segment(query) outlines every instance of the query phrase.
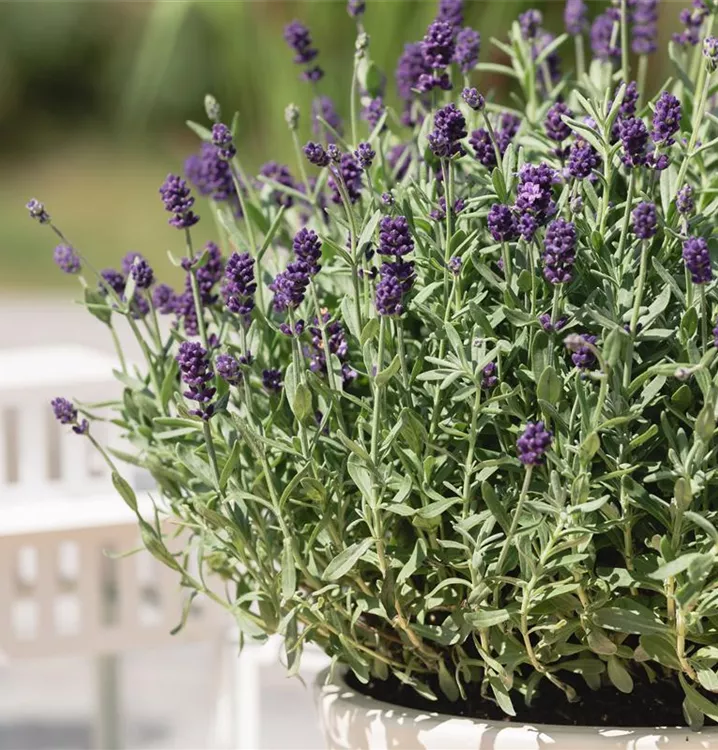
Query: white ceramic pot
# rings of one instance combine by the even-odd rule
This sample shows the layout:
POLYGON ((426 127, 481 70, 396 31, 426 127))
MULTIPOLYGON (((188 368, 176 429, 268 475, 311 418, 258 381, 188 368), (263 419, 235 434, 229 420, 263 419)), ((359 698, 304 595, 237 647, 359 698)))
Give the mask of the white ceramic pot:
POLYGON ((675 728, 621 728, 577 727, 536 724, 530 725, 465 719, 437 713, 428 713, 381 702, 358 693, 346 685, 341 674, 325 685, 328 669, 318 675, 315 685, 315 695, 328 750, 718 750, 718 727, 698 732, 675 728))

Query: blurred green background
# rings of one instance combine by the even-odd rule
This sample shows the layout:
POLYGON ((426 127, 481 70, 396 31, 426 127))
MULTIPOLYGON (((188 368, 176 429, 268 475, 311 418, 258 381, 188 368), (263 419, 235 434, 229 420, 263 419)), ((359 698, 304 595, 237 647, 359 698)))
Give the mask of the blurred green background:
MULTIPOLYGON (((308 84, 302 83, 282 37, 283 26, 295 17, 309 24, 326 73, 321 90, 334 98, 341 113, 347 115, 355 26, 345 11, 345 0, 164 1, 148 2, 25 1, 0 3, 0 284, 4 294, 26 294, 37 288, 75 289, 73 281, 56 271, 51 259, 53 236, 28 219, 23 205, 31 196, 41 199, 70 240, 100 266, 115 265, 127 250, 139 250, 171 276, 165 253, 170 248, 181 254, 177 233, 168 226, 156 191, 169 170, 180 171, 183 159, 197 147, 196 137, 183 126, 187 118, 205 122, 202 99, 210 91, 221 101, 227 121, 236 109, 241 115, 241 151, 246 167, 253 172, 266 160, 286 161, 296 171, 283 115, 284 107, 293 100, 306 114, 312 97, 308 84)), ((371 56, 387 73, 392 98, 394 66, 404 42, 418 40, 437 10, 435 0, 368 0, 365 21, 371 40, 371 56)), ((482 60, 500 57, 487 41, 492 35, 503 37, 511 21, 530 3, 495 0, 467 0, 466 23, 482 31, 482 60)), ((666 40, 676 25, 680 4, 665 1, 661 7, 661 38, 666 40)), ((541 3, 547 29, 561 32, 563 2, 541 3)), ((659 51, 650 70, 655 81, 664 73, 664 55, 659 51)), ((591 16, 603 9, 605 3, 593 3, 591 16)), ((310 136, 305 116, 301 138, 310 136)))

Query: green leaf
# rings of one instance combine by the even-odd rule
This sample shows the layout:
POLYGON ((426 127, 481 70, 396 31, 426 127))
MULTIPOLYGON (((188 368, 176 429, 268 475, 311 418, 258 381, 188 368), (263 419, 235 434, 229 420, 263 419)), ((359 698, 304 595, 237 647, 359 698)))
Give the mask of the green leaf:
POLYGON ((709 700, 703 696, 694 688, 688 683, 683 674, 679 673, 679 680, 683 689, 687 699, 691 704, 695 708, 706 716, 718 722, 718 704, 709 700))
POLYGON ((454 702, 458 700, 459 696, 459 690, 454 676, 449 672, 443 659, 439 660, 439 672, 438 676, 440 688, 449 701, 454 702))
POLYGON ((372 479, 369 471, 357 458, 353 456, 348 460, 347 469, 356 486, 367 501, 372 503, 374 498, 372 479))
POLYGON ((88 310, 92 315, 105 324, 109 324, 112 316, 112 309, 108 304, 106 298, 96 290, 89 287, 85 287, 84 292, 84 298, 85 304, 88 310))
POLYGON ((587 437, 581 445, 579 452, 579 456, 581 463, 585 465, 589 464, 600 448, 601 444, 600 438, 598 433, 594 431, 587 437))
POLYGON ((429 519, 436 518, 444 513, 451 506, 461 502, 461 498, 453 497, 434 502, 417 510, 416 514, 422 518, 429 519))
POLYGON ((241 449, 241 443, 235 440, 230 453, 221 472, 220 479, 220 489, 223 490, 226 486, 239 461, 241 449))
POLYGON ((363 554, 367 552, 372 545, 374 540, 370 537, 360 542, 353 544, 330 561, 325 570, 322 577, 326 580, 335 581, 339 579, 351 570, 356 564, 363 554))
POLYGON ((297 387, 293 402, 289 404, 298 421, 305 425, 313 415, 312 394, 308 386, 304 383, 300 382, 297 387))
POLYGON ((497 521, 504 531, 507 534, 511 525, 510 518, 493 488, 487 481, 483 481, 481 487, 481 492, 484 502, 492 515, 497 521))
POLYGON ((692 562, 698 558, 704 557, 699 553, 687 553, 675 559, 662 565, 655 571, 649 574, 648 577, 655 580, 665 580, 674 577, 688 569, 692 562))
POLYGON ((634 685, 632 677, 623 664, 616 656, 612 656, 608 659, 607 666, 607 671, 609 678, 613 684, 620 692, 628 694, 632 692, 634 685))
POLYGON ((610 639, 602 630, 593 628, 589 631, 587 637, 587 643, 592 652, 601 655, 612 656, 617 652, 618 648, 615 642, 610 639))
POLYGON ((549 365, 542 372, 537 385, 537 397, 550 403, 555 404, 560 400, 562 393, 562 383, 553 366, 549 365))
POLYGON ((134 491, 128 482, 116 472, 112 471, 112 481, 115 488, 125 502, 133 512, 137 513, 138 511, 137 499, 134 491))
POLYGON ((649 658, 663 665, 672 669, 681 670, 682 668, 676 653, 675 642, 673 638, 669 635, 642 635, 639 641, 640 647, 649 658))
POLYGON ((378 373, 375 378, 375 381, 379 387, 385 386, 395 374, 399 372, 401 365, 401 361, 399 355, 397 354, 386 368, 378 373))
POLYGON ((593 618, 595 624, 610 630, 614 630, 626 634, 646 634, 665 633, 669 627, 659 620, 651 610, 629 599, 620 598, 611 606, 600 609, 595 612, 593 618))
POLYGON ((345 323, 352 336, 359 341, 361 334, 360 323, 356 312, 356 308, 349 295, 345 295, 341 304, 342 316, 345 323))
POLYGON ((465 618, 466 622, 476 629, 488 628, 500 624, 509 620, 510 616, 509 612, 505 609, 483 609, 478 611, 465 613, 465 618))

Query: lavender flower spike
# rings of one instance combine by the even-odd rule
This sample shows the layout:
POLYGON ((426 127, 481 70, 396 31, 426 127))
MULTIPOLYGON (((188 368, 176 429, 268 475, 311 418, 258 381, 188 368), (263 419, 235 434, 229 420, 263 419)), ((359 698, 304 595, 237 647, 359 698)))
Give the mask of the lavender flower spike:
POLYGON ((185 341, 180 345, 179 352, 176 358, 179 365, 182 381, 188 386, 188 390, 184 392, 185 397, 198 402, 198 407, 189 413, 207 420, 214 414, 214 407, 210 402, 216 392, 215 388, 208 385, 214 376, 208 357, 208 353, 201 344, 197 342, 185 341))
POLYGON ((479 57, 481 42, 481 38, 480 33, 469 27, 465 27, 459 31, 456 37, 456 45, 454 55, 454 61, 459 67, 462 74, 467 75, 477 65, 479 57))
POLYGON ((51 219, 50 215, 46 210, 44 204, 33 198, 26 204, 26 208, 28 209, 30 217, 42 224, 50 223, 51 219))
POLYGON ((573 223, 558 218, 548 226, 545 237, 543 258, 544 264, 544 276, 553 285, 571 281, 573 268, 575 261, 575 253, 577 237, 576 229, 573 223))
POLYGON ((60 244, 55 249, 53 253, 53 257, 56 264, 65 274, 76 274, 80 272, 81 268, 81 264, 80 259, 75 250, 71 246, 64 244, 60 244))
POLYGON ((243 375, 241 371, 239 362, 235 358, 228 354, 220 354, 215 361, 216 373, 226 382, 231 385, 238 385, 242 380, 243 375))
POLYGON ((704 284, 710 282, 713 276, 712 272, 710 255, 707 242, 703 237, 689 237, 683 244, 682 256, 694 284, 704 284))
POLYGON ((248 252, 240 253, 234 252, 228 260, 225 270, 225 284, 222 290, 222 295, 226 305, 230 311, 243 317, 249 316, 255 305, 254 296, 257 287, 254 274, 254 260, 248 252))
POLYGON ((57 397, 50 402, 56 419, 62 424, 72 426, 72 430, 77 434, 87 434, 89 430, 89 422, 85 419, 78 421, 78 414, 77 410, 69 400, 61 397, 57 397))
POLYGON ((545 463, 545 456, 551 445, 553 438, 553 433, 546 428, 543 421, 537 422, 527 422, 525 429, 517 441, 517 450, 519 461, 526 466, 537 466, 545 463))
POLYGON ((655 204, 648 202, 640 202, 632 212, 632 222, 634 233, 639 239, 646 240, 650 239, 656 234, 657 228, 657 214, 655 204))
POLYGON ((581 35, 587 30, 588 26, 588 19, 587 21, 588 10, 584 0, 566 0, 564 12, 564 24, 567 33, 573 36, 581 35))
POLYGON ((675 141, 673 137, 680 129, 681 115, 681 105, 678 99, 667 91, 663 91, 656 104, 652 123, 653 127, 651 135, 652 140, 658 145, 667 146, 672 145, 675 141))
POLYGON ((169 174, 159 191, 166 210, 174 216, 169 220, 169 224, 179 229, 186 229, 199 222, 199 217, 194 214, 191 209, 195 201, 185 180, 176 175, 169 174))

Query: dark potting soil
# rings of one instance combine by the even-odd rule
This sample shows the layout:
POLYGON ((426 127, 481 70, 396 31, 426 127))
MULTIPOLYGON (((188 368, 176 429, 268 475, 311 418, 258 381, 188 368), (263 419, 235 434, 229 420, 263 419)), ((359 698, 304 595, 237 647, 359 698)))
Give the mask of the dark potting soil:
MULTIPOLYGON (((530 707, 526 706, 520 693, 512 694, 512 700, 518 716, 509 717, 494 703, 481 697, 478 684, 466 701, 450 702, 441 692, 438 683, 428 683, 439 700, 433 701, 424 698, 392 676, 387 681, 373 680, 363 686, 350 671, 345 678, 350 687, 377 700, 417 710, 479 719, 520 723, 586 726, 641 727, 663 726, 678 727, 686 724, 681 708, 684 696, 677 680, 663 680, 652 682, 635 680, 634 691, 629 694, 621 693, 611 686, 594 691, 576 682, 573 686, 579 691, 580 699, 574 703, 568 703, 563 692, 545 681, 530 707)), ((706 723, 710 725, 715 723, 708 719, 706 723)))

